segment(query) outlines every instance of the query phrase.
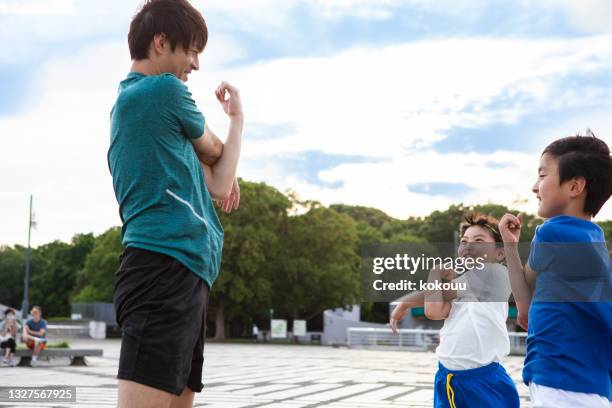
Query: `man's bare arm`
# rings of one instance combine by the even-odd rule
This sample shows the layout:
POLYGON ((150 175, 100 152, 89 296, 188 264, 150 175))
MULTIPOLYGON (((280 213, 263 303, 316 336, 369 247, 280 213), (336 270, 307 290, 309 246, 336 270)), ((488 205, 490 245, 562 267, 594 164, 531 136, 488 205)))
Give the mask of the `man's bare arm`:
POLYGON ((223 109, 230 119, 230 124, 227 138, 224 145, 206 125, 203 136, 193 141, 194 148, 204 170, 207 187, 212 196, 217 200, 226 200, 230 197, 235 181, 241 146, 241 140, 244 118, 242 110, 242 105, 238 89, 224 81, 216 90, 215 94, 223 109))
POLYGON ((191 140, 192 144, 200 162, 209 166, 212 166, 219 160, 223 153, 224 144, 206 124, 203 135, 197 139, 191 140))

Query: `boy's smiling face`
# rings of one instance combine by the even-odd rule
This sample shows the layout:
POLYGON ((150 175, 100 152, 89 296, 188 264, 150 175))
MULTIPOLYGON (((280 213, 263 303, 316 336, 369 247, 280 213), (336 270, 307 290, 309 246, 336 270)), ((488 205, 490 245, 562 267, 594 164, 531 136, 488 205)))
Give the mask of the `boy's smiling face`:
POLYGON ((582 191, 576 191, 575 180, 569 180, 561 184, 559 174, 559 158, 546 153, 541 156, 538 172, 538 179, 532 189, 539 201, 538 213, 539 217, 548 218, 564 214, 568 208, 572 200, 576 198, 582 191))
POLYGON ((504 259, 504 249, 497 247, 495 239, 490 230, 484 226, 474 225, 466 229, 460 241, 458 252, 459 257, 464 258, 473 258, 471 259, 481 258, 486 263, 497 263, 504 259))

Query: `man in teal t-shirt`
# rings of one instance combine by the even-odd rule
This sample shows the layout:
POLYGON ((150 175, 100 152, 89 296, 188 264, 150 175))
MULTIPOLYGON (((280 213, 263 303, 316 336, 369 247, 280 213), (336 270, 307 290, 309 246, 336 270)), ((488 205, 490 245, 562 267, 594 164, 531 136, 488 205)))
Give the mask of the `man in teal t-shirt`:
POLYGON ((133 63, 131 71, 119 85, 117 99, 111 111, 111 134, 108 163, 123 225, 121 237, 125 249, 115 281, 114 302, 117 320, 123 333, 118 374, 119 384, 118 406, 167 406, 171 403, 191 406, 194 394, 202 389, 203 350, 208 293, 219 273, 223 241, 223 231, 213 205, 213 199, 227 212, 239 207, 239 194, 236 172, 240 151, 243 116, 240 94, 236 88, 224 81, 214 93, 231 121, 225 145, 211 132, 185 84, 190 73, 200 68, 198 57, 207 43, 207 27, 201 15, 187 0, 151 0, 146 3, 131 22, 128 42, 133 63))

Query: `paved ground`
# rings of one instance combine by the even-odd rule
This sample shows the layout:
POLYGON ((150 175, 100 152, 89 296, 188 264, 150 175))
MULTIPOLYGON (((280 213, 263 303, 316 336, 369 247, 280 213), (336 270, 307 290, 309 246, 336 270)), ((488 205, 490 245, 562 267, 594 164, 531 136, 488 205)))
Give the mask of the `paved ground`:
MULTIPOLYGON (((312 346, 221 344, 210 343, 205 346, 204 391, 197 395, 194 406, 216 408, 304 408, 325 407, 348 408, 407 407, 432 407, 432 385, 436 362, 435 356, 432 352, 378 351, 312 346)), ((116 405, 116 374, 120 343, 115 339, 102 341, 90 340, 72 341, 73 348, 104 348, 104 357, 88 357, 88 367, 71 367, 65 359, 54 359, 35 368, 0 367, 0 386, 73 385, 77 387, 77 407, 111 407, 116 405)), ((523 357, 508 357, 503 364, 517 384, 523 406, 528 407, 528 389, 519 381, 523 357)), ((40 404, 18 404, 0 403, 2 407, 10 406, 22 408, 47 406, 60 407, 72 407, 76 405, 40 404)))

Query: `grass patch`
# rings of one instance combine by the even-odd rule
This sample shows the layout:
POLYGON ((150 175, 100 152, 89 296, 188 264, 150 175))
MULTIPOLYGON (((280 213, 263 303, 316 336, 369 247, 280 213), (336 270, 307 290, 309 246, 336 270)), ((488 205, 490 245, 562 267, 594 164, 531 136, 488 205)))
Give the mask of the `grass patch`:
POLYGON ((47 348, 70 348, 70 346, 68 342, 66 341, 62 341, 58 342, 50 343, 47 344, 47 348))
POLYGON ((67 321, 71 321, 71 317, 69 316, 61 317, 61 316, 59 317, 55 316, 57 317, 52 317, 46 318, 44 319, 48 322, 58 322, 67 321))

